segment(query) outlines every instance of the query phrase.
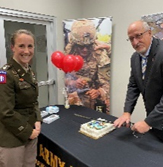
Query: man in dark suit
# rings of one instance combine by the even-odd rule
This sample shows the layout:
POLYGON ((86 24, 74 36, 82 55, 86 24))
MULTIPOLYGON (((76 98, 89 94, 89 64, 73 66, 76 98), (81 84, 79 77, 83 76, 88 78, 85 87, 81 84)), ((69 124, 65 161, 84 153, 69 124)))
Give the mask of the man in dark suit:
POLYGON ((136 21, 129 25, 128 30, 128 39, 133 47, 136 51, 131 58, 131 74, 129 80, 128 88, 124 107, 124 111, 123 115, 118 118, 113 124, 117 127, 121 127, 125 122, 127 127, 129 126, 131 115, 133 111, 139 96, 141 93, 143 98, 145 107, 147 113, 147 117, 142 121, 137 122, 133 125, 132 130, 140 133, 144 133, 152 129, 157 136, 163 140, 163 41, 160 40, 153 37, 150 28, 146 22, 140 21, 136 21))

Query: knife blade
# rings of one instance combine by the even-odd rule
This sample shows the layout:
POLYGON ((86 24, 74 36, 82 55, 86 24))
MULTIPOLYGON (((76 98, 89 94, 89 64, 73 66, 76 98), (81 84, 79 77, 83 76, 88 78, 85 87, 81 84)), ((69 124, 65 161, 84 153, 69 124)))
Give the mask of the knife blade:
MULTIPOLYGON (((90 120, 95 120, 103 122, 108 122, 106 119, 99 118, 95 118, 89 117, 75 113, 74 114, 75 116, 83 118, 90 120)), ((112 122, 110 121, 109 121, 110 124, 112 122)))
POLYGON ((90 120, 94 118, 90 117, 89 117, 75 113, 74 114, 75 116, 87 119, 88 119, 90 120))

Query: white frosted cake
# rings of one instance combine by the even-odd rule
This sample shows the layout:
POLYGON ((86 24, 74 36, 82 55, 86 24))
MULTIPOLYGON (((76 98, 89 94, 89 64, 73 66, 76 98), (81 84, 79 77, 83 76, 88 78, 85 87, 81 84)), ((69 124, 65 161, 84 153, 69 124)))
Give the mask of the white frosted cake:
POLYGON ((80 130, 79 132, 94 139, 97 139, 103 136, 116 128, 114 126, 112 123, 108 123, 100 120, 100 119, 96 120, 92 120, 88 122, 81 125, 80 130))

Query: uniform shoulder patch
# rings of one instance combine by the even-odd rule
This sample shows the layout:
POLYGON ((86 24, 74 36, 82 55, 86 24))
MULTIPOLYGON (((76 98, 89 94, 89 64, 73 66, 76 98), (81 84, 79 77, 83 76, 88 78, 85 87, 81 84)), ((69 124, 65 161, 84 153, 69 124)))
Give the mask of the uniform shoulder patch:
POLYGON ((5 84, 6 82, 6 76, 7 72, 5 71, 0 70, 0 84, 5 84))
POLYGON ((10 66, 12 65, 6 64, 2 67, 3 70, 7 70, 12 67, 10 66))

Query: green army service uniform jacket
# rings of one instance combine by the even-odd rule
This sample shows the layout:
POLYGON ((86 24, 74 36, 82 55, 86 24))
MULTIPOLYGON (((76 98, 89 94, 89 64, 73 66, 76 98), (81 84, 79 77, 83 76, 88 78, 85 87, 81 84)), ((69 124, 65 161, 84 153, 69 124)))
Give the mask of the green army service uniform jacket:
POLYGON ((41 121, 40 111, 39 111, 37 99, 38 97, 38 87, 36 79, 34 74, 30 68, 29 68, 28 72, 25 71, 20 64, 19 64, 12 58, 9 63, 3 66, 0 71, 0 146, 3 147, 8 147, 8 148, 21 146, 24 145, 30 141, 29 137, 31 135, 36 121, 41 121))

